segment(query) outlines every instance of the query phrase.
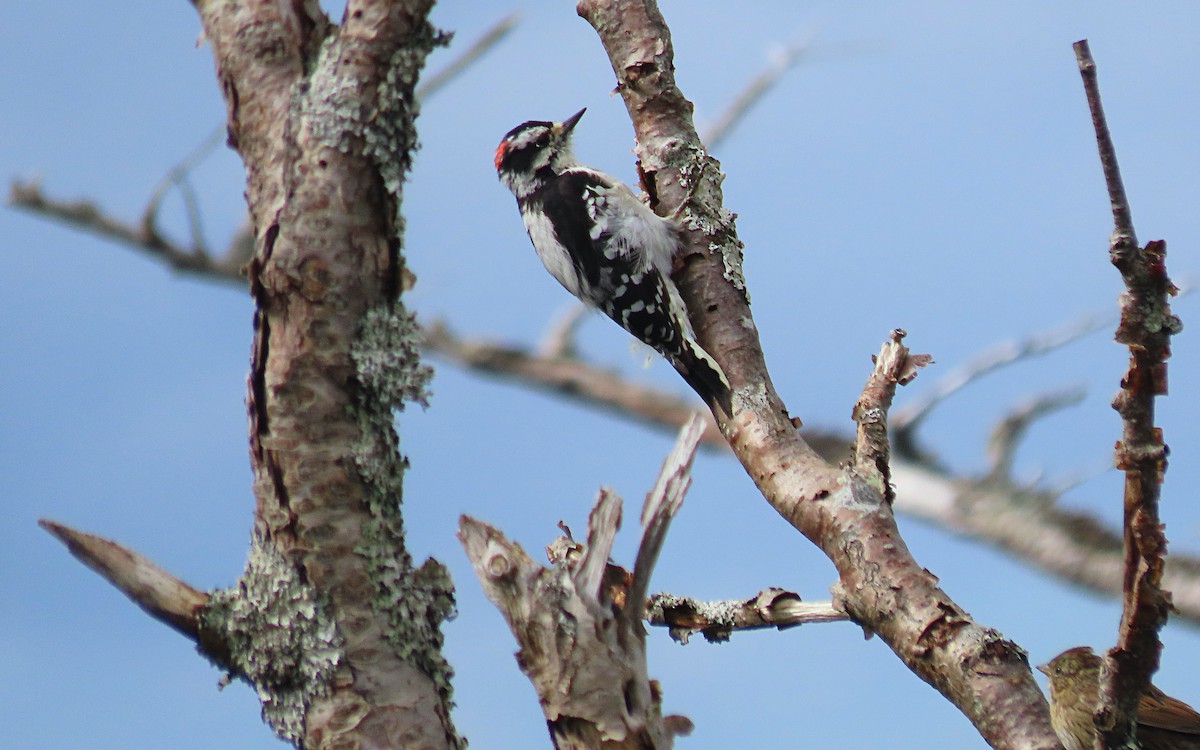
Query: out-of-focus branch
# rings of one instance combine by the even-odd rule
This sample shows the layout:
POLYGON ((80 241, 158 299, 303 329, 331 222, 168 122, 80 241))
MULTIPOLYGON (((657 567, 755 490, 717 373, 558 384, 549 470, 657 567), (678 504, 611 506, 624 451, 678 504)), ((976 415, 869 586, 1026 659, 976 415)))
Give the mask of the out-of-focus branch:
POLYGON ((1086 391, 1081 387, 1065 391, 1046 394, 1036 397, 1018 405, 994 427, 989 437, 987 446, 988 466, 987 476, 991 479, 1011 479, 1012 464, 1021 439, 1032 422, 1053 412, 1081 402, 1086 397, 1086 391))
POLYGON ((935 381, 903 405, 896 408, 891 416, 897 452, 907 455, 917 455, 915 432, 927 416, 946 399, 982 377, 1005 367, 1039 355, 1049 353, 1107 326, 1112 322, 1109 315, 1091 314, 1062 326, 1017 340, 1006 342, 990 347, 935 381))
MULTIPOLYGON (((540 355, 521 347, 500 344, 490 341, 461 339, 443 324, 435 322, 425 329, 424 347, 428 350, 478 372, 509 378, 534 387, 569 396, 588 404, 619 413, 632 419, 673 430, 684 424, 697 408, 697 402, 658 389, 629 382, 614 372, 576 359, 540 355)), ((710 446, 727 446, 725 441, 710 419, 703 440, 710 446)))
POLYGON ((428 77, 416 90, 416 99, 425 100, 442 89, 443 87, 498 44, 514 27, 520 17, 520 13, 515 11, 499 20, 490 27, 474 42, 438 72, 428 77))
MULTIPOLYGON (((253 252, 253 236, 247 227, 236 229, 223 256, 214 259, 204 239, 198 199, 188 180, 191 170, 212 152, 226 134, 226 126, 222 124, 211 132, 195 149, 169 170, 152 192, 139 222, 135 224, 112 217, 93 201, 85 200, 70 201, 47 196, 37 181, 12 181, 8 201, 10 205, 145 252, 174 270, 246 288, 247 281, 241 270, 253 252), (158 227, 158 213, 167 192, 173 185, 179 189, 186 213, 192 245, 187 248, 164 237, 158 227)), ((416 97, 422 99, 432 96, 498 44, 515 26, 520 14, 512 12, 495 23, 467 48, 436 74, 429 77, 417 88, 416 97)))
POLYGON ((768 66, 752 79, 745 86, 733 99, 721 114, 702 134, 702 142, 710 149, 717 147, 746 115, 763 97, 808 51, 811 37, 805 36, 771 55, 768 66))
POLYGON ((1130 349, 1130 362, 1113 405, 1122 418, 1122 437, 1116 448, 1116 464, 1125 474, 1123 538, 1124 557, 1122 614, 1117 645, 1109 650, 1101 676, 1100 703, 1096 712, 1099 740, 1106 747, 1126 747, 1135 735, 1139 702, 1158 666, 1162 645, 1158 635, 1171 609, 1171 595, 1162 588, 1167 541, 1158 513, 1160 489, 1166 467, 1167 449, 1155 420, 1155 398, 1166 393, 1170 336, 1182 327, 1170 310, 1169 297, 1177 291, 1167 275, 1165 264, 1166 246, 1160 239, 1139 248, 1111 134, 1102 107, 1095 66, 1086 39, 1073 45, 1085 90, 1113 215, 1114 227, 1110 241, 1110 258, 1121 274, 1127 292, 1121 296, 1121 318, 1115 338, 1130 349))
POLYGON ((198 201, 188 179, 190 173, 197 163, 208 156, 222 140, 226 132, 223 124, 216 128, 189 154, 169 171, 155 188, 144 210, 141 222, 141 231, 144 236, 163 241, 157 226, 158 211, 170 187, 177 186, 184 204, 192 239, 191 255, 207 256, 209 252, 204 239, 198 201))
POLYGON ((582 303, 572 302, 570 308, 553 320, 551 325, 547 331, 538 347, 538 354, 549 358, 570 359, 576 357, 575 334, 578 328, 587 315, 588 309, 582 303))
POLYGON ((241 262, 227 263, 225 258, 216 259, 199 248, 188 249, 166 240, 143 221, 140 226, 124 222, 109 215, 93 202, 85 200, 67 201, 47 196, 36 181, 25 182, 14 180, 10 187, 8 201, 10 205, 141 251, 174 270, 227 283, 235 284, 244 289, 247 281, 240 273, 241 262))
POLYGON ((836 609, 831 601, 803 602, 798 594, 778 588, 767 588, 747 600, 703 601, 667 593, 659 593, 652 596, 647 604, 646 618, 649 624, 668 627, 672 638, 686 645, 691 634, 699 632, 708 642, 725 642, 734 631, 773 628, 781 630, 807 623, 847 621, 849 617, 843 612, 836 609))

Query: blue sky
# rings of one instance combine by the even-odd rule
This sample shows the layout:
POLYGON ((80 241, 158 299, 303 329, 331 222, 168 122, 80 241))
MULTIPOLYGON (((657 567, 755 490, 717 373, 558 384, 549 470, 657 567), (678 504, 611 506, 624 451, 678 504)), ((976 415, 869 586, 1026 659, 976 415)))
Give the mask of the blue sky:
MULTIPOLYGON (((738 215, 754 309, 775 383, 790 408, 810 424, 848 429, 850 409, 880 342, 896 326, 938 361, 899 397, 900 403, 979 349, 1113 307, 1120 281, 1105 252, 1111 219, 1070 43, 1090 37, 1140 239, 1166 238, 1176 278, 1200 273, 1197 6, 1193 4, 983 2, 731 3, 672 0, 661 7, 674 33, 679 82, 703 126, 783 44, 812 35, 812 51, 715 151, 726 172, 726 205, 738 215)), ((133 607, 34 525, 43 516, 122 541, 198 587, 228 586, 242 570, 252 508, 243 391, 249 354, 251 302, 241 291, 175 275, 123 248, 3 207, 0 221, 0 471, 6 479, 0 509, 0 675, 0 745, 21 748, 275 747, 248 687, 215 688, 219 676, 182 638, 133 607)), ((540 267, 490 163, 493 147, 513 124, 588 110, 577 131, 576 154, 607 171, 632 180, 632 133, 596 36, 566 2, 515 5, 442 2, 434 17, 464 45, 514 7, 524 13, 516 32, 424 107, 422 146, 406 197, 408 261, 420 280, 407 301, 426 321, 441 317, 461 333, 533 343, 569 300, 540 267)), ((535 553, 555 535, 557 519, 580 527, 599 484, 611 484, 636 508, 671 439, 605 414, 438 363, 431 408, 400 415, 402 442, 412 461, 404 506, 416 556, 435 554, 454 571, 461 616, 447 627, 447 653, 458 671, 456 722, 477 749, 546 745, 544 725, 502 619, 482 597, 452 533, 460 512, 494 522, 535 553)), ((0 175, 40 179, 50 195, 93 198, 114 214, 135 221, 156 181, 222 121, 224 111, 194 13, 187 2, 17 3, 0 6, 0 175)), ((874 640, 846 623, 736 636, 730 644, 675 646, 662 631, 650 633, 651 674, 662 681, 667 710, 692 716, 698 731, 679 747, 983 747, 972 726, 874 640)), ((1062 499, 1113 520, 1120 516, 1120 477, 1102 471, 1120 427, 1109 405, 1126 355, 1101 333, 1050 356, 994 375, 939 408, 921 434, 958 471, 979 471, 988 428, 1021 397, 1080 383, 1089 389, 1085 403, 1038 423, 1018 455, 1017 474, 1030 482, 1093 476, 1062 499)), ((826 599, 833 566, 773 515, 733 459, 704 454, 652 587, 709 598, 745 597, 770 584, 826 599)), ((901 517, 911 550, 972 615, 1022 644, 1039 663, 1071 644, 1109 645, 1115 637, 1118 604, 1057 584, 988 549, 901 517)), ((1200 447, 1200 359, 1191 326, 1200 306, 1193 296, 1175 304, 1183 320, 1160 420, 1173 453, 1162 508, 1174 550, 1200 551, 1200 512, 1193 501, 1200 447)), ((240 162, 223 148, 193 173, 209 242, 221 248, 243 213, 240 162)), ((1160 687, 1195 704, 1200 640, 1195 628, 1169 625, 1160 687)), ((590 355, 665 387, 679 387, 662 363, 642 372, 619 330, 597 317, 584 324, 580 342, 590 355)), ((172 197, 163 224, 182 237, 182 211, 172 197)), ((616 557, 630 563, 637 533, 627 528, 616 557)))

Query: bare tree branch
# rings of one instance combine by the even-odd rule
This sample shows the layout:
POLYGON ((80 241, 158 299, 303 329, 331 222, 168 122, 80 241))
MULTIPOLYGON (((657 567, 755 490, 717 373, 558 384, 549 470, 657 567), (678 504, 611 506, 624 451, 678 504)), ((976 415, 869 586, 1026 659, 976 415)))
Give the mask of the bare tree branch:
POLYGON ((987 476, 989 480, 1010 479, 1014 458, 1021 439, 1033 421, 1050 413, 1079 403, 1086 397, 1086 391, 1082 387, 1069 390, 1041 395, 1018 405, 997 424, 988 439, 988 467, 987 476))
POLYGON ((803 602, 798 594, 778 588, 769 588, 746 600, 703 601, 666 593, 654 594, 647 604, 646 618, 650 624, 668 627, 672 638, 686 644, 691 634, 698 632, 709 642, 726 642, 733 631, 772 628, 781 630, 802 624, 845 621, 850 619, 845 613, 836 609, 831 601, 803 602))
POLYGON ((520 12, 513 11, 493 24, 474 42, 438 72, 428 77, 416 90, 416 99, 421 100, 428 99, 498 44, 515 26, 520 17, 520 12))
POLYGON ((703 133, 702 141, 710 149, 717 147, 763 97, 807 53, 812 37, 807 35, 783 48, 776 53, 772 54, 767 67, 747 83, 745 87, 737 94, 720 115, 703 133))
POLYGON ((1004 342, 986 349, 964 364, 953 369, 893 412, 892 421, 896 439, 896 450, 907 455, 914 455, 915 433, 926 417, 939 405, 948 398, 979 379, 1004 367, 1053 351, 1110 325, 1112 319, 1110 315, 1090 314, 1070 323, 1014 341, 1004 342))
POLYGON ((700 343, 723 368, 733 389, 732 414, 717 419, 735 453, 770 505, 833 560, 839 575, 834 601, 858 623, 878 634, 908 667, 952 701, 994 747, 1056 748, 1059 744, 1050 726, 1047 706, 1020 648, 993 630, 978 625, 939 588, 935 577, 912 557, 899 534, 892 511, 881 490, 821 460, 798 435, 787 408, 775 392, 763 358, 741 274, 741 248, 730 211, 723 206, 719 165, 702 146, 691 122, 692 107, 675 84, 671 33, 651 0, 580 0, 576 10, 594 27, 607 53, 636 133, 640 175, 664 215, 681 215, 688 230, 681 266, 675 277, 700 343))
POLYGON ((696 414, 682 429, 645 501, 641 517, 643 531, 632 574, 607 561, 621 522, 621 499, 604 487, 589 515, 587 544, 582 545, 570 538, 559 538, 548 547, 549 569, 535 564, 521 548, 492 526, 466 516, 460 518, 459 537, 488 598, 500 609, 519 644, 518 662, 536 689, 556 748, 637 748, 669 750, 675 734, 690 732, 691 722, 681 717, 662 717, 660 690, 648 677, 645 656, 645 632, 641 622, 645 593, 670 523, 690 483, 690 467, 703 430, 703 421, 696 414))
POLYGON ((1116 466, 1125 472, 1123 605, 1117 645, 1107 652, 1100 685, 1100 704, 1096 710, 1098 747, 1126 747, 1135 735, 1139 702, 1158 666, 1162 645, 1158 635, 1171 609, 1171 595, 1162 587, 1167 541, 1158 513, 1160 488, 1166 467, 1167 449, 1160 429, 1155 426, 1155 398, 1167 392, 1167 359, 1170 353, 1169 337, 1181 328, 1180 320, 1171 313, 1168 298, 1177 292, 1165 269, 1166 245, 1162 240, 1148 242, 1145 248, 1139 248, 1113 142, 1101 104, 1095 65, 1086 39, 1073 45, 1089 106, 1114 220, 1109 255, 1122 276, 1127 292, 1121 296, 1121 319, 1116 331, 1116 341, 1128 345, 1131 361, 1113 405, 1122 418, 1122 437, 1116 448, 1116 466))
POLYGON ((858 476, 872 484, 890 506, 896 497, 891 483, 890 452, 887 428, 887 419, 897 385, 903 385, 915 378, 918 369, 933 361, 929 355, 911 355, 901 341, 907 334, 903 329, 894 329, 874 360, 875 366, 852 412, 852 418, 857 424, 853 466, 858 476))
POLYGON ((92 201, 66 201, 46 196, 36 181, 25 182, 14 180, 11 185, 8 200, 11 205, 144 252, 154 259, 177 271, 237 285, 245 289, 246 279, 240 275, 238 267, 232 267, 200 250, 184 248, 165 239, 144 224, 137 226, 118 220, 108 215, 92 201))
POLYGON ((151 616, 196 642, 201 641, 197 611, 208 604, 209 594, 194 588, 143 556, 108 539, 78 531, 48 519, 39 519, 38 524, 64 544, 73 556, 105 579, 151 616))
POLYGON ((627 595, 626 617, 635 621, 641 619, 651 575, 659 557, 670 522, 678 511, 691 482, 690 472, 696 450, 705 430, 706 421, 700 413, 695 413, 681 429, 673 448, 664 461, 654 485, 647 494, 640 518, 643 531, 627 595))
MULTIPOLYGON (((896 510, 985 542, 1027 564, 1098 593, 1120 595, 1121 541, 1094 517, 1074 511, 1060 511, 1053 506, 1054 493, 1048 493, 1032 508, 1026 504, 1030 489, 991 477, 984 483, 950 475, 894 446, 892 462, 897 494, 896 510), (971 512, 981 502, 993 510, 985 515, 971 512), (1081 536, 1072 529, 1089 529, 1081 536)), ((613 371, 578 359, 563 358, 559 353, 540 355, 522 347, 485 340, 460 338, 442 323, 434 322, 425 331, 424 344, 426 350, 471 371, 503 377, 525 387, 537 388, 584 402, 660 430, 676 431, 696 408, 689 398, 623 379, 613 371)), ((989 370, 1062 345, 1103 325, 1104 317, 1096 315, 1019 342, 1004 344, 978 356, 973 363, 933 384, 934 402, 972 383, 989 370)), ((1168 559, 1165 575, 1181 619, 1200 624, 1200 559, 1176 554, 1168 559)), ((170 264, 176 254, 187 257, 186 249, 163 254, 144 242, 136 227, 121 224, 84 201, 80 219, 100 234, 113 224, 121 228, 107 238, 147 251, 153 258, 170 264)), ((804 439, 830 462, 840 462, 850 455, 852 441, 843 433, 805 428, 804 439)), ((14 203, 35 210, 42 203, 53 208, 42 213, 51 219, 76 224, 58 214, 72 212, 72 204, 45 197, 36 184, 16 184, 14 203)), ((245 277, 222 266, 209 266, 192 273, 242 287, 245 277)), ((711 449, 728 450, 728 443, 710 420, 702 442, 711 449)), ((895 426, 898 414, 924 412, 928 401, 921 396, 894 410, 891 422, 895 426)), ((893 429, 893 437, 898 444, 900 430, 893 429)))
MULTIPOLYGON (((935 466, 893 453, 891 467, 896 494, 895 509, 1002 550, 1021 562, 1098 593, 1120 596, 1122 555, 1119 535, 1109 530, 1093 515, 1055 506, 1056 493, 1037 491, 991 475, 978 480, 953 475, 935 466)), ((582 361, 540 357, 527 349, 483 340, 461 340, 444 327, 436 324, 427 329, 426 348, 468 369, 510 378, 522 386, 543 389, 599 407, 662 430, 677 430, 695 407, 676 395, 623 379, 610 371, 582 361)), ((1181 618, 1200 624, 1200 558, 1175 554, 1168 559, 1165 575, 1181 618)), ((825 460, 838 463, 850 457, 854 442, 844 434, 807 428, 800 432, 825 460)), ((703 436, 706 446, 726 449, 727 445, 712 423, 703 436)))

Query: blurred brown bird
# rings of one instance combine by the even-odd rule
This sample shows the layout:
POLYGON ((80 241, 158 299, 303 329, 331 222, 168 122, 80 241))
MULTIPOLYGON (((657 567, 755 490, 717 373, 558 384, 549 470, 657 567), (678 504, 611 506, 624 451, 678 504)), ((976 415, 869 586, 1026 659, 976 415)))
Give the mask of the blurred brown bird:
MULTIPOLYGON (((1082 646, 1064 651, 1048 663, 1036 667, 1049 678, 1051 723, 1065 750, 1091 750, 1096 733, 1092 717, 1098 701, 1099 679, 1102 660, 1090 647, 1082 646)), ((1200 714, 1183 702, 1169 696, 1151 685, 1142 697, 1137 710, 1137 738, 1144 750, 1200 750, 1200 714)))

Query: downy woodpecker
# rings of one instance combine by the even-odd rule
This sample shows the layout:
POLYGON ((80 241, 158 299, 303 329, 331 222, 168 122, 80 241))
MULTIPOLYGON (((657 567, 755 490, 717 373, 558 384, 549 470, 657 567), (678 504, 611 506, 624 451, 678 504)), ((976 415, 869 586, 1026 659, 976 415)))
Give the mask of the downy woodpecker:
POLYGON ((664 356, 706 403, 717 403, 730 413, 730 386, 721 368, 695 340, 686 308, 671 278, 673 260, 680 247, 680 230, 673 221, 658 216, 626 186, 607 174, 576 163, 570 148, 570 135, 585 109, 560 122, 528 121, 511 130, 496 148, 494 162, 500 179, 515 195, 525 227, 543 266, 570 292, 588 306, 601 310, 625 330, 664 356))

